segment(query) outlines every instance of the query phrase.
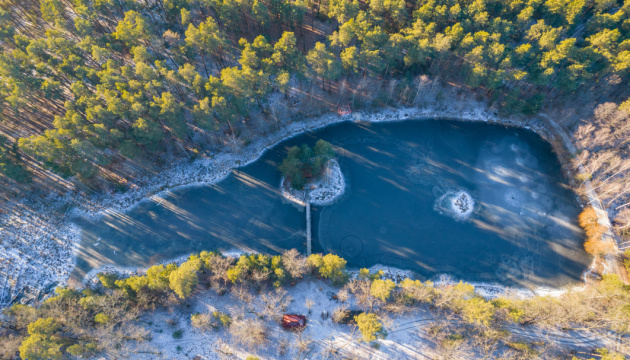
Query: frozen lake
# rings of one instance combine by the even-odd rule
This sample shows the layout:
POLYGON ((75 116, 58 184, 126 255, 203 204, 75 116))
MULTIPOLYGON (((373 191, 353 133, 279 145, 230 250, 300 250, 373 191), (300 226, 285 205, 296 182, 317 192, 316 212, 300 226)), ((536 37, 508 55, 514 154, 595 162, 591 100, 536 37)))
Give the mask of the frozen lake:
POLYGON ((334 252, 348 260, 349 266, 364 267, 380 264, 413 270, 427 279, 446 272, 462 280, 494 282, 506 285, 559 287, 578 280, 591 261, 581 246, 584 238, 575 221, 581 209, 561 173, 560 165, 549 144, 531 131, 488 124, 440 120, 371 124, 348 122, 334 125, 290 139, 269 150, 255 163, 233 170, 231 175, 217 184, 181 189, 169 194, 162 203, 144 202, 127 213, 112 213, 95 223, 77 219, 84 231, 74 277, 80 278, 93 268, 109 264, 134 267, 145 266, 200 250, 251 250, 273 254, 292 247, 305 252, 305 218, 303 209, 284 200, 279 193, 280 174, 276 167, 290 146, 314 142, 321 138, 334 144, 348 187, 345 194, 333 205, 313 207, 313 252, 334 252), (455 201, 464 215, 452 210, 455 201))

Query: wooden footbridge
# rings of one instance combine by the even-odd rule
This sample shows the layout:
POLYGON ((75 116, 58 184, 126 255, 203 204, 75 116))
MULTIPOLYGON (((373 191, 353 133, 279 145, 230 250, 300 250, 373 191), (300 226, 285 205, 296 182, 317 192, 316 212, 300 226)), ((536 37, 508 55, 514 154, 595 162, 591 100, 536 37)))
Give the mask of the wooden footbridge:
POLYGON ((312 248, 311 229, 311 215, 310 196, 308 192, 307 192, 305 200, 306 206, 306 226, 307 248, 307 256, 311 255, 312 248))

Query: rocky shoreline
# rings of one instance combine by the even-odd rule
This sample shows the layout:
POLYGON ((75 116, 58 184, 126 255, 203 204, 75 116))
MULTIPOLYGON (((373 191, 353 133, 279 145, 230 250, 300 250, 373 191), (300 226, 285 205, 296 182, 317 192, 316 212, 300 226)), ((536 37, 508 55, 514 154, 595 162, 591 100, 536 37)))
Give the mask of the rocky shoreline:
MULTIPOLYGON (((1 214, 0 226, 3 230, 0 235, 0 293, 9 291, 13 300, 27 288, 40 295, 57 285, 66 284, 73 266, 75 254, 80 245, 80 230, 71 222, 72 216, 96 219, 109 212, 124 212, 133 208, 143 201, 159 202, 163 193, 187 186, 198 186, 218 182, 227 176, 233 168, 244 166, 258 159, 266 150, 287 139, 328 125, 345 121, 370 122, 391 122, 412 119, 448 119, 466 121, 479 121, 528 128, 548 140, 556 135, 568 140, 566 133, 550 119, 542 120, 538 118, 501 118, 483 102, 455 102, 438 106, 418 108, 382 109, 375 111, 361 111, 345 116, 330 114, 289 124, 272 133, 254 140, 238 153, 222 152, 211 158, 200 159, 191 163, 183 160, 178 164, 150 178, 139 179, 137 183, 146 184, 142 186, 131 184, 130 189, 124 193, 90 196, 71 194, 44 200, 35 204, 30 199, 23 199, 15 208, 38 209, 1 214), (16 264, 5 259, 23 259, 19 274, 15 273, 16 264), (58 217, 61 207, 66 207, 65 215, 58 217), (548 121, 556 125, 550 127, 548 121)), ((611 224, 605 211, 600 211, 602 224, 611 224)), ((574 153, 575 149, 565 144, 567 152, 574 153)))

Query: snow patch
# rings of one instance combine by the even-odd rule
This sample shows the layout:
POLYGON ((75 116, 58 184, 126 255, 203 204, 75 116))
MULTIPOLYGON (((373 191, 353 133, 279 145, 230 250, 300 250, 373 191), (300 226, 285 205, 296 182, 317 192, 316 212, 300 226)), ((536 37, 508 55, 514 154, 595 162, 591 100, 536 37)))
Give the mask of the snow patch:
MULTIPOLYGON (((570 289, 562 289, 543 287, 526 288, 522 287, 513 287, 496 284, 479 282, 465 282, 475 287, 475 293, 487 300, 494 299, 501 297, 513 299, 525 299, 537 296, 546 296, 557 297, 568 292, 569 290, 576 291, 584 289, 584 286, 577 286, 570 289)), ((453 285, 460 282, 451 276, 446 274, 443 274, 438 276, 437 280, 433 282, 435 286, 442 286, 453 285)))

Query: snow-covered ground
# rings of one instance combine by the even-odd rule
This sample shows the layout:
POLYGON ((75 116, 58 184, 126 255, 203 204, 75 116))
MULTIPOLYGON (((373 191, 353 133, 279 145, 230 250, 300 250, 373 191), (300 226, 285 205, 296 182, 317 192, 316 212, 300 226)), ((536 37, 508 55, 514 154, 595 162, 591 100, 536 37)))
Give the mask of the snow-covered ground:
MULTIPOLYGON (((77 246, 81 238, 80 231, 68 220, 71 215, 95 219, 110 211, 127 211, 143 201, 159 201, 164 193, 181 187, 215 183, 226 177, 233 168, 246 165, 256 160, 267 150, 281 141, 305 132, 343 121, 380 122, 400 121, 410 119, 436 119, 440 118, 501 123, 507 125, 524 126, 525 122, 514 119, 499 118, 495 112, 483 103, 470 101, 454 102, 420 108, 385 109, 376 112, 360 111, 343 117, 333 113, 319 117, 291 123, 268 135, 259 137, 237 153, 226 151, 217 154, 211 158, 204 158, 191 162, 185 160, 149 178, 138 179, 125 193, 95 195, 91 196, 69 193, 62 197, 53 197, 39 200, 35 205, 26 200, 15 206, 14 211, 0 214, 0 294, 10 293, 12 297, 26 289, 33 288, 32 292, 44 291, 53 284, 65 284, 71 272, 77 246), (59 211, 60 207, 71 210, 59 211)), ((527 119, 527 127, 545 136, 546 128, 537 119, 527 119)), ((0 308, 4 300, 0 298, 0 308)))
MULTIPOLYGON (((339 290, 323 280, 310 279, 297 282, 295 286, 285 287, 288 306, 278 309, 278 314, 296 314, 307 316, 307 327, 301 331, 286 331, 271 317, 266 309, 275 303, 254 293, 238 297, 233 291, 224 295, 218 295, 212 290, 200 291, 189 301, 180 306, 146 313, 140 321, 148 331, 150 340, 130 346, 134 359, 245 359, 251 355, 266 359, 436 359, 436 347, 428 333, 431 326, 442 319, 436 318, 436 313, 423 308, 409 308, 409 312, 399 315, 386 315, 382 320, 387 332, 386 338, 371 344, 360 341, 361 335, 353 325, 336 324, 328 317, 322 316, 323 312, 332 315, 339 307, 352 310, 358 309, 351 295, 345 304, 333 297, 339 290), (224 327, 214 330, 200 330, 192 326, 190 316, 196 313, 211 313, 217 311, 231 315, 233 321, 239 318, 248 321, 263 319, 267 340, 258 348, 248 348, 239 344, 238 340, 224 327), (173 338, 176 331, 181 331, 181 338, 173 338)), ((566 332, 543 332, 539 329, 514 326, 507 326, 515 336, 514 340, 551 342, 567 351, 572 350, 584 351, 599 347, 614 348, 614 340, 600 334, 584 333, 571 335, 566 332)))
POLYGON ((306 184, 305 190, 299 190, 293 189, 287 181, 283 178, 280 185, 282 195, 287 199, 300 205, 305 206, 305 201, 307 194, 311 203, 315 205, 327 205, 332 203, 344 193, 346 184, 344 177, 339 164, 336 160, 332 159, 326 165, 324 173, 316 179, 306 184))
POLYGON ((354 310, 356 306, 351 302, 343 304, 332 297, 339 289, 319 280, 305 280, 292 287, 288 287, 286 297, 291 302, 282 313, 305 315, 307 319, 307 327, 302 331, 286 331, 273 319, 265 316, 264 323, 268 339, 265 344, 256 349, 250 349, 239 345, 226 329, 201 331, 191 325, 190 316, 195 313, 211 313, 216 310, 230 314, 235 318, 234 314, 245 313, 244 319, 254 319, 265 312, 265 301, 254 295, 254 300, 250 302, 239 301, 232 293, 220 296, 210 289, 196 295, 194 300, 180 309, 173 311, 162 310, 146 314, 142 320, 152 325, 147 326, 151 335, 151 340, 144 344, 139 344, 147 354, 135 354, 138 359, 192 359, 199 355, 203 359, 220 359, 229 354, 233 358, 244 359, 251 354, 263 359, 317 359, 326 358, 334 348, 337 355, 347 358, 357 357, 383 359, 422 358, 423 349, 431 344, 413 331, 395 331, 420 323, 429 316, 424 312, 417 311, 412 314, 392 319, 388 324, 390 334, 385 340, 381 340, 379 349, 358 341, 361 336, 353 326, 333 323, 330 316, 324 319, 321 313, 326 312, 331 315, 341 305, 354 310), (181 340, 173 338, 173 333, 179 330, 183 332, 181 340), (307 306, 307 299, 312 303, 310 311, 307 306))
MULTIPOLYGON (((21 295, 25 300, 43 294, 66 280, 73 268, 75 248, 80 239, 80 230, 75 224, 65 223, 45 209, 39 210, 23 203, 15 206, 12 212, 2 215, 0 219, 0 310, 21 295)), ((52 197, 46 200, 54 204, 58 199, 52 197)))

